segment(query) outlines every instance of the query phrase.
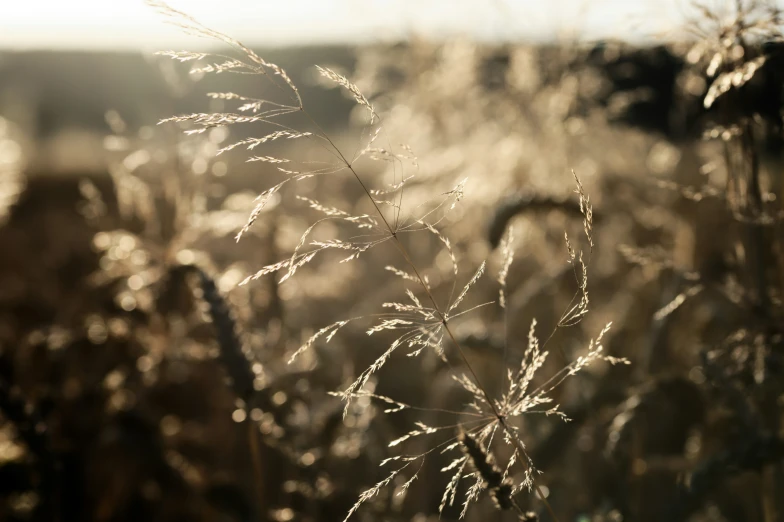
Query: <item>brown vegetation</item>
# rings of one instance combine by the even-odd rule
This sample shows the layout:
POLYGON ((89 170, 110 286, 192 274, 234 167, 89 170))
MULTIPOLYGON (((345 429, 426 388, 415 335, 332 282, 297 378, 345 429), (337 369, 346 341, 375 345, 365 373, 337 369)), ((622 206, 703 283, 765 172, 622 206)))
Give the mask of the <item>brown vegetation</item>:
POLYGON ((346 95, 352 124, 338 132, 323 109, 313 111, 300 79, 253 50, 158 1, 150 3, 183 29, 225 44, 232 51, 162 51, 178 65, 168 79, 188 86, 187 74, 251 75, 241 90, 208 90, 210 108, 159 116, 161 125, 137 129, 116 111, 106 112, 109 176, 80 176, 77 182, 31 177, 23 194, 19 137, 10 123, 0 125, 0 205, 9 209, 0 261, 0 498, 0 517, 9 520, 417 520, 498 518, 512 520, 778 520, 784 514, 781 434, 784 253, 781 241, 781 136, 780 12, 764 3, 738 1, 726 12, 703 9, 684 27, 699 40, 646 49, 610 43, 587 50, 565 44, 556 48, 423 42, 358 50, 353 74, 322 63, 309 78, 346 95), (246 161, 255 178, 237 175, 234 165, 246 161))

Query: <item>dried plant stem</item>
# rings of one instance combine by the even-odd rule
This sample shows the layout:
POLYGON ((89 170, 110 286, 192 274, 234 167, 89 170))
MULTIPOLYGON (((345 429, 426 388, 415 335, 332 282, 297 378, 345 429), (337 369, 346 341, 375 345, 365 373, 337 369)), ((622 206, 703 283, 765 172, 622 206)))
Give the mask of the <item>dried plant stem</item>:
POLYGON ((763 512, 764 522, 772 522, 778 519, 775 486, 775 466, 769 464, 763 468, 761 472, 762 486, 761 491, 763 512))
MULTIPOLYGON (((386 227, 396 246, 409 266, 413 271, 417 280, 429 299, 440 319, 444 329, 456 348, 461 360, 469 371, 476 384, 484 396, 499 424, 514 444, 516 449, 522 455, 526 454, 524 446, 517 436, 509 427, 504 416, 500 412, 468 360, 464 350, 450 328, 448 322, 447 317, 442 311, 416 265, 411 258, 407 250, 394 229, 386 218, 367 187, 358 174, 351 163, 345 157, 335 144, 304 108, 299 108, 310 120, 335 151, 360 185, 386 227)), ((538 496, 555 522, 559 522, 550 504, 547 500, 540 487, 534 482, 533 486, 538 496)), ((525 460, 521 459, 526 468, 530 467, 525 460)), ((521 510, 515 501, 516 508, 521 510)))
MULTIPOLYGON (((254 391, 253 383, 254 374, 244 354, 241 340, 237 333, 235 321, 231 313, 228 303, 218 290, 214 280, 202 269, 194 264, 175 267, 180 270, 195 271, 199 277, 204 300, 208 303, 210 312, 216 333, 216 339, 220 347, 220 359, 227 373, 231 377, 232 386, 237 396, 248 404, 252 399, 254 391)), ((257 424, 248 415, 247 419, 248 429, 248 443, 259 497, 257 505, 263 505, 264 491, 264 484, 262 471, 261 452, 259 445, 259 434, 256 428, 257 424)))
MULTIPOLYGON (((251 453, 251 459, 253 464, 255 480, 257 485, 259 498, 258 497, 257 505, 261 506, 263 504, 262 500, 264 496, 264 484, 261 463, 261 454, 259 446, 259 436, 256 422, 252 421, 249 415, 247 420, 249 445, 251 453)), ((261 520, 265 520, 265 516, 261 516, 261 520)))
MULTIPOLYGON (((418 269, 411 259, 405 247, 390 226, 390 231, 397 246, 406 261, 411 268, 439 316, 444 328, 455 347, 463 363, 468 369, 487 402, 490 406, 498 422, 522 456, 527 452, 522 443, 513 431, 508 427, 505 416, 500 413, 467 358, 464 350, 450 328, 446 317, 439 307, 428 286, 424 281, 418 269)), ((558 519, 540 487, 534 482, 533 486, 539 498, 543 503, 554 521, 558 522, 558 519)), ((356 177, 360 179, 353 168, 349 167, 356 177)), ((524 466, 529 467, 524 459, 520 459, 524 466)), ((515 506, 522 511, 515 501, 515 506)))

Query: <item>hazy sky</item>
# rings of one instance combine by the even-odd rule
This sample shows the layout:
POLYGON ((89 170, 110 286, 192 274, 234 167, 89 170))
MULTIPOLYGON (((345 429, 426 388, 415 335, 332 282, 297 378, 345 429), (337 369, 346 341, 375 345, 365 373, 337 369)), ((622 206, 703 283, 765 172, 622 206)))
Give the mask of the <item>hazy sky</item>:
MULTIPOLYGON (((685 0, 304 0, 170 0, 170 5, 189 13, 204 23, 250 44, 297 44, 384 39, 398 39, 402 36, 418 33, 437 37, 449 34, 469 35, 474 37, 535 40, 552 38, 560 33, 578 34, 585 38, 612 37, 640 39, 678 22, 679 5, 685 0)), ((0 0, 0 48, 155 49, 187 45, 192 50, 194 41, 163 21, 143 0, 0 0)))

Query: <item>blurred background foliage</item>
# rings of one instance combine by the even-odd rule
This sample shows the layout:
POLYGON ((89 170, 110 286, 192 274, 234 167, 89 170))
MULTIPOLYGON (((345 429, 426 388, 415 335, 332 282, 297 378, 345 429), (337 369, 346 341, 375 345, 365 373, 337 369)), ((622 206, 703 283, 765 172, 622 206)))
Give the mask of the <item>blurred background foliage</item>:
MULTIPOLYGON (((252 93, 259 85, 239 75, 194 75, 164 58, 129 53, 10 51, 0 57, 0 520, 341 521, 360 493, 386 476, 378 464, 414 420, 439 424, 439 409, 460 409, 459 388, 436 360, 393 359, 371 383, 372 390, 431 410, 384 415, 384 406, 358 399, 343 419, 343 402, 327 393, 342 388, 379 355, 378 340, 350 327, 291 366, 285 361, 316 329, 341 319, 373 310, 401 292, 386 270, 390 252, 374 250, 352 265, 319 260, 281 285, 272 276, 238 287, 250 273, 288 256, 315 215, 285 191, 268 206, 243 242, 233 240, 274 169, 234 151, 214 156, 220 147, 253 134, 252 124, 187 136, 157 121, 174 114, 221 110, 225 101, 205 98, 213 90, 252 93)), ((362 126, 353 100, 318 79, 311 64, 324 64, 350 77, 381 113, 391 140, 410 145, 416 176, 405 196, 415 203, 447 190, 467 175, 466 197, 443 225, 467 274, 487 258, 495 271, 501 263, 495 250, 507 225, 518 235, 517 257, 509 276, 509 325, 492 306, 457 324, 457 331, 483 381, 501 383, 505 337, 512 367, 521 360, 531 319, 551 330, 576 289, 562 239, 583 229, 570 169, 581 177, 595 207, 594 256, 589 277, 591 312, 580 326, 558 331, 546 376, 577 357, 591 335, 612 319, 607 352, 631 360, 631 366, 596 365, 560 390, 557 399, 573 422, 533 416, 521 427, 544 489, 560 520, 685 520, 772 521, 784 518, 781 432, 784 253, 781 241, 782 53, 776 32, 752 33, 736 22, 697 41, 644 46, 616 42, 519 44, 416 38, 397 44, 272 49, 258 54, 288 70, 314 117, 349 151, 357 146, 362 126), (729 85, 713 105, 705 98, 725 73, 729 85), (750 74, 746 65, 759 56, 767 60, 750 74)), ((436 520, 446 480, 436 456, 405 495, 395 495, 404 478, 353 515, 360 520, 436 520)), ((451 266, 436 237, 414 237, 411 248, 437 293, 451 286, 451 266)), ((348 178, 300 184, 300 194, 330 205, 358 209, 361 194, 348 178)), ((514 519, 485 499, 468 511, 467 520, 514 519)), ((474 304, 496 299, 497 287, 486 277, 470 297, 474 304)), ((275 155, 308 155, 307 150, 281 139, 266 150, 275 155)), ((446 509, 441 519, 458 519, 458 506, 446 509)), ((542 505, 523 494, 527 509, 539 511, 542 505)), ((368 174, 383 172, 384 163, 366 166, 368 174)))

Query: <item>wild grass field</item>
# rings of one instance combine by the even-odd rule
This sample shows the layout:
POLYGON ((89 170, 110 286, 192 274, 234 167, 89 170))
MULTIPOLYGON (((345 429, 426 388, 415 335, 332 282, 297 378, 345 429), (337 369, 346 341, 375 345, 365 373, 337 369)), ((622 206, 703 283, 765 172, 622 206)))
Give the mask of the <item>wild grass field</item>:
POLYGON ((157 55, 0 52, 0 520, 19 521, 482 521, 784 521, 784 381, 782 119, 782 12, 772 3, 739 0, 708 8, 695 3, 681 30, 648 47, 613 41, 500 44, 418 37, 395 45, 255 50, 160 1, 149 2, 162 18, 199 37, 191 49, 162 50, 157 55))

